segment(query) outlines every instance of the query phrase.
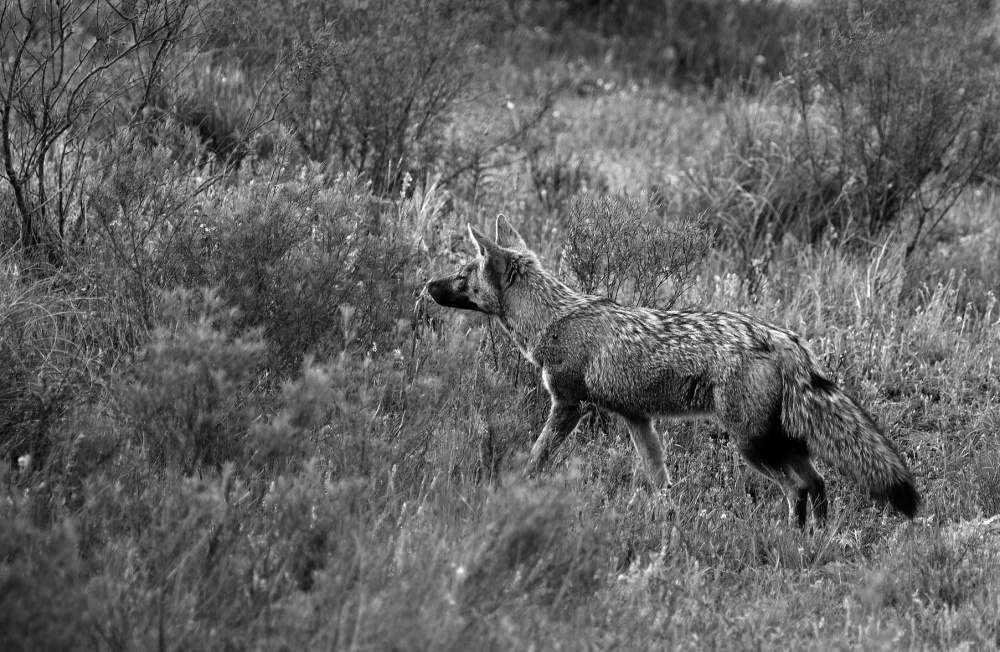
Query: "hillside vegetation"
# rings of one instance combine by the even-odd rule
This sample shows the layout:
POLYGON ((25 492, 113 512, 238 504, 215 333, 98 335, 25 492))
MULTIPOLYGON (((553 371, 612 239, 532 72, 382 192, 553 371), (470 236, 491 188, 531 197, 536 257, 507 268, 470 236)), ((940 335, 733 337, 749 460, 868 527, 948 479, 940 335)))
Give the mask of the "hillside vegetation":
POLYGON ((596 649, 996 649, 1000 645, 1000 216, 1000 45, 992 2, 640 0, 367 0, 363 1, 11 0, 0 9, 0 650, 596 649), (828 526, 790 527, 780 491, 751 470, 713 422, 659 423, 675 486, 662 493, 650 489, 622 424, 594 410, 537 480, 523 481, 519 472, 549 408, 539 377, 495 323, 426 302, 420 288, 473 256, 465 225, 488 229, 499 211, 506 213, 546 264, 570 285, 633 305, 745 311, 801 333, 831 376, 874 414, 913 469, 924 504, 912 523, 868 501, 851 482, 824 468, 833 502, 828 526))

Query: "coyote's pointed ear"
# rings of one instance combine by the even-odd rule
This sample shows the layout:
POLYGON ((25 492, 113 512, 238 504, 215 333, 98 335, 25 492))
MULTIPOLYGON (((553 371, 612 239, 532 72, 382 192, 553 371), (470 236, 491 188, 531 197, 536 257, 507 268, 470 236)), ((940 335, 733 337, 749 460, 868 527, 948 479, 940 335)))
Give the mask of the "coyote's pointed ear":
POLYGON ((497 215, 496 224, 496 241, 499 246, 514 250, 529 251, 525 242, 518 232, 511 226, 505 215, 501 213, 497 215))
POLYGON ((470 224, 468 224, 469 235, 473 242, 475 244, 480 255, 486 257, 490 255, 490 253, 495 252, 498 248, 497 244, 491 240, 484 234, 470 224))

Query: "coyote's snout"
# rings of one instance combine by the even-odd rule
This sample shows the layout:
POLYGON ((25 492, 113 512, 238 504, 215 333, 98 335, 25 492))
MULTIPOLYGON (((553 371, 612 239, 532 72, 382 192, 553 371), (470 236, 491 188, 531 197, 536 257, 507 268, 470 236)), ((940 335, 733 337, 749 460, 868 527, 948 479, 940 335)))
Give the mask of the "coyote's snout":
POLYGON ((869 414, 825 376, 798 335, 742 313, 669 311, 625 307, 607 299, 576 292, 542 269, 539 260, 502 215, 497 218, 495 241, 469 226, 478 256, 453 275, 429 282, 426 289, 435 302, 442 306, 482 312, 496 317, 526 357, 541 369, 543 382, 553 401, 546 425, 531 450, 527 472, 535 473, 578 424, 587 401, 620 415, 628 425, 636 449, 645 462, 651 480, 661 487, 669 480, 659 439, 652 426, 653 417, 715 418, 731 435, 750 466, 783 486, 792 518, 804 526, 809 496, 818 521, 826 517, 827 503, 824 480, 811 463, 814 454, 847 475, 872 495, 912 518, 920 502, 910 473, 891 441, 882 433, 869 414))

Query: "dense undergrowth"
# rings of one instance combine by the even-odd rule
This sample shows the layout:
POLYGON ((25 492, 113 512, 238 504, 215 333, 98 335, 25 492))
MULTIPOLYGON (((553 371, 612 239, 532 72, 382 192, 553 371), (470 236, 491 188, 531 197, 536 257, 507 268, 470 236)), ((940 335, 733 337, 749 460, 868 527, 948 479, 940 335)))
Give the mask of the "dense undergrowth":
POLYGON ((1000 548, 995 543, 1000 502, 1000 306, 1000 221, 994 12, 989 3, 908 3, 911 12, 889 12, 890 3, 628 2, 467 3, 454 1, 219 3, 76 1, 3 4, 0 158, 0 649, 927 649, 1000 647, 1000 548), (549 406, 538 377, 495 324, 421 300, 422 283, 469 258, 466 222, 484 227, 502 210, 551 268, 574 286, 636 305, 745 311, 802 333, 831 375, 875 414, 913 469, 924 503, 914 523, 885 511, 828 471, 834 513, 828 527, 790 528, 780 492, 749 469, 713 423, 660 423, 675 486, 660 494, 649 489, 621 424, 595 411, 536 481, 518 473, 549 406))

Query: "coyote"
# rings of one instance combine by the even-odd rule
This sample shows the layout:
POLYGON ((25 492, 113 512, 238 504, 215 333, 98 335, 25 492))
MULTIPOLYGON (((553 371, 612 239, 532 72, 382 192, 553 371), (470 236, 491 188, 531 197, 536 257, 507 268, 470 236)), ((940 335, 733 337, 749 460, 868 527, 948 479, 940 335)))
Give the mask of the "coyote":
POLYGON ((827 517, 825 482, 810 460, 814 454, 850 477, 877 499, 885 501, 911 519, 921 502, 911 475, 892 442, 878 428, 871 416, 822 372, 805 343, 795 333, 738 312, 665 311, 622 306, 608 299, 579 293, 548 273, 502 214, 497 218, 495 242, 470 225, 469 231, 479 255, 454 275, 430 281, 424 290, 441 306, 481 312, 496 317, 522 352, 540 371, 552 403, 547 422, 531 450, 525 474, 535 475, 581 420, 587 402, 620 415, 628 425, 634 446, 645 463, 651 481, 659 487, 670 485, 661 444, 651 422, 654 417, 697 418, 714 417, 731 436, 749 465, 784 488, 790 516, 803 528, 810 496, 818 523, 827 517))

